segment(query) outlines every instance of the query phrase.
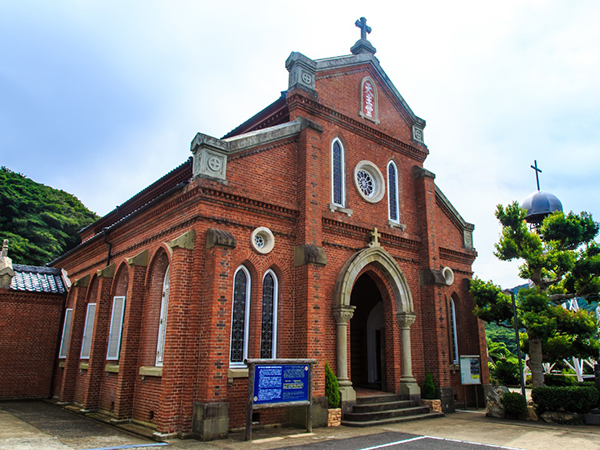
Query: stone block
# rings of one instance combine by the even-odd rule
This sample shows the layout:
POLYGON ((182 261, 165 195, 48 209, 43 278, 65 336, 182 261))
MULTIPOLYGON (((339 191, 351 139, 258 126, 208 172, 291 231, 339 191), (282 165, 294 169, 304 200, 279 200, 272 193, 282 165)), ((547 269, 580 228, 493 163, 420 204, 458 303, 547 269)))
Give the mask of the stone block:
POLYGON ((230 232, 222 230, 212 228, 207 231, 207 249, 210 249, 216 246, 221 246, 231 248, 235 248, 237 244, 236 240, 230 232))
POLYGON ((447 413, 451 413, 455 412, 454 392, 452 387, 441 387, 440 390, 440 395, 442 412, 447 413))
POLYGON ((207 441, 219 439, 224 439, 228 437, 229 423, 229 402, 217 402, 209 403, 195 402, 193 415, 192 432, 194 437, 202 441, 207 441))
POLYGON ((307 264, 313 264, 321 266, 325 266, 327 263, 327 258, 324 249, 315 245, 301 245, 295 247, 294 252, 294 265, 299 266, 307 264))

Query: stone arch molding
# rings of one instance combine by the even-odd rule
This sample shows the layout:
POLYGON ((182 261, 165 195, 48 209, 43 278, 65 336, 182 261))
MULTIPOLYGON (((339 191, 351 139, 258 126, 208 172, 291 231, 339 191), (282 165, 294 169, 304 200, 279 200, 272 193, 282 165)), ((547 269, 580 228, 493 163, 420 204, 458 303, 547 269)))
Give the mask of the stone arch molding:
POLYGON ((337 279, 334 291, 334 310, 340 308, 344 309, 350 307, 350 298, 353 286, 358 276, 364 267, 370 264, 378 265, 384 272, 387 276, 393 291, 396 304, 396 309, 397 313, 405 313, 414 314, 414 307, 412 297, 406 278, 397 263, 391 255, 381 247, 370 247, 362 250, 354 254, 343 266, 337 279))
POLYGON ((396 316, 401 334, 402 372, 397 392, 406 398, 420 402, 420 390, 412 373, 410 327, 416 318, 412 296, 406 279, 402 271, 392 256, 377 244, 356 253, 344 264, 339 274, 335 285, 332 311, 336 322, 336 355, 338 378, 342 400, 343 408, 347 408, 356 401, 356 393, 348 376, 348 324, 354 313, 355 306, 350 304, 352 290, 356 280, 363 269, 370 264, 374 264, 382 269, 392 289, 396 306, 396 316))

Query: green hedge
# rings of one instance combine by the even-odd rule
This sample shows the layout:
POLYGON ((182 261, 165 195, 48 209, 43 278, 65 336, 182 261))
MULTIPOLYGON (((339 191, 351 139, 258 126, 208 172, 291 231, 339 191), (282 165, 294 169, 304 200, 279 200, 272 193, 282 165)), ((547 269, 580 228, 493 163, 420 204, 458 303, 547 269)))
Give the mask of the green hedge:
POLYGON ((503 395, 501 402, 504 407, 507 417, 512 418, 516 418, 518 415, 527 411, 527 402, 525 398, 522 394, 512 392, 508 392, 503 395))
POLYGON ((586 413, 596 406, 600 395, 597 389, 591 386, 570 386, 566 387, 544 386, 539 386, 532 389, 532 398, 536 406, 536 410, 540 415, 547 411, 566 411, 580 413, 586 413))

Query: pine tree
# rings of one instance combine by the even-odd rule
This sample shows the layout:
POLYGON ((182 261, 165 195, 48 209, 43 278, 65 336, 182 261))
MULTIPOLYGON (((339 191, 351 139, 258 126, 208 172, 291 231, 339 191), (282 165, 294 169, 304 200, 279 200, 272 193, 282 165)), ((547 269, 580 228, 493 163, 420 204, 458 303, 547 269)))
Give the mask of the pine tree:
MULTIPOLYGON (((529 229, 525 221, 526 212, 515 202, 505 207, 497 205, 496 216, 502 226, 502 232, 494 254, 502 261, 521 260, 519 276, 532 282, 533 287, 520 290, 516 299, 518 327, 525 330, 524 349, 529 355, 528 365, 532 373, 533 386, 544 385, 543 362, 575 356, 581 358, 598 357, 599 346, 596 337, 598 325, 594 316, 586 311, 572 312, 561 305, 568 300, 578 297, 591 301, 597 300, 600 289, 600 247, 595 240, 600 228, 589 213, 583 212, 579 214, 556 212, 546 217, 538 230, 529 229)), ((476 306, 473 314, 487 322, 509 327, 513 326, 512 298, 501 291, 500 287, 490 281, 486 282, 476 278, 470 283, 476 306)))

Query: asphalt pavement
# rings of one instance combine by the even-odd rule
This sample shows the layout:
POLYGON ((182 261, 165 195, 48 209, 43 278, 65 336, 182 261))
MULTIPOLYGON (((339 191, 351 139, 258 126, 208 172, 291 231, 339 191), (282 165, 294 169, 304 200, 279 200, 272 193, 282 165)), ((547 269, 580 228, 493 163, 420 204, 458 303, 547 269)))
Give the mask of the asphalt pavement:
POLYGON ((327 428, 315 428, 311 434, 292 428, 270 428, 253 431, 253 441, 245 442, 243 432, 231 433, 228 439, 206 442, 174 439, 163 443, 158 443, 63 409, 44 401, 25 401, 21 402, 0 402, 0 450, 116 450, 191 449, 220 450, 272 450, 276 449, 299 450, 430 450, 524 449, 531 450, 600 450, 600 426, 570 426, 489 418, 481 411, 458 412, 441 418, 366 428, 337 427, 327 428))

